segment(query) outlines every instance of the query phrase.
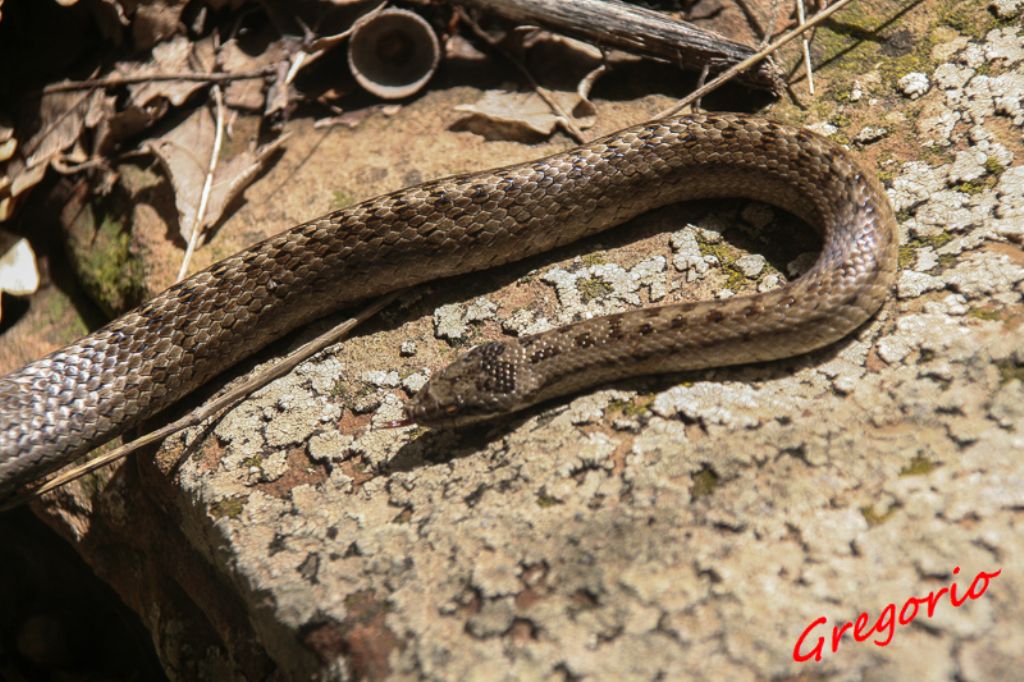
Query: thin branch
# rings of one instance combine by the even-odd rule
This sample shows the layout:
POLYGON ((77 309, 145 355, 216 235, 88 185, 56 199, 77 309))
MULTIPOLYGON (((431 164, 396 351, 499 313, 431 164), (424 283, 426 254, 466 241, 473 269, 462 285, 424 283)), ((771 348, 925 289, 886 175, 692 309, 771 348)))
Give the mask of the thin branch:
POLYGON ((767 28, 763 34, 758 48, 761 49, 768 45, 775 33, 778 16, 778 12, 781 0, 772 0, 767 23, 767 28))
POLYGON ((814 26, 819 24, 853 0, 839 0, 837 3, 821 11, 808 21, 786 33, 755 54, 732 67, 724 72, 707 84, 678 101, 675 105, 657 114, 655 118, 663 118, 677 113, 697 99, 716 89, 720 86, 751 66, 764 59, 814 26))
POLYGON ((155 74, 132 76, 120 76, 90 79, 81 81, 47 85, 41 90, 44 94, 102 87, 113 87, 141 83, 161 81, 196 81, 217 83, 230 81, 263 78, 274 73, 273 69, 265 68, 260 70, 234 73, 196 73, 192 72, 155 74))
POLYGON ((272 366, 256 374, 245 378, 242 382, 177 420, 78 466, 67 469, 37 488, 26 492, 7 503, 0 510, 9 509, 29 501, 112 462, 125 457, 132 452, 153 442, 166 438, 179 431, 197 425, 235 405, 250 394, 274 380, 288 373, 303 361, 342 339, 356 327, 363 323, 399 297, 407 293, 410 289, 403 289, 381 297, 350 318, 291 352, 272 366))
MULTIPOLYGON (((813 96, 815 92, 813 76, 813 70, 810 52, 810 42, 808 36, 804 35, 802 38, 802 46, 804 65, 808 83, 809 94, 813 96)), ((805 13, 804 0, 796 0, 797 8, 798 21, 801 25, 805 23, 805 13)))
POLYGON ((214 84, 212 89, 216 105, 215 135, 207 172, 202 191, 199 204, 190 230, 188 244, 177 277, 177 281, 182 280, 187 273, 189 264, 203 231, 204 221, 214 176, 218 162, 223 139, 224 119, 224 106, 220 85, 214 84))

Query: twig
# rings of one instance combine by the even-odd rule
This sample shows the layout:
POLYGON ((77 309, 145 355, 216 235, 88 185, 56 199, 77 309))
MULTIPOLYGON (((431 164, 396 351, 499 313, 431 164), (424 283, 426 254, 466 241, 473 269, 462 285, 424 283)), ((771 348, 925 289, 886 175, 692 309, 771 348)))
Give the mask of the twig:
POLYGON ((853 0, 839 0, 837 3, 821 11, 808 21, 786 33, 755 54, 732 67, 721 74, 710 82, 680 100, 673 106, 657 114, 655 118, 663 118, 677 113, 697 99, 716 89, 723 84, 754 64, 764 59, 814 26, 818 25, 830 16, 844 7, 853 0))
POLYGON ((217 83, 238 80, 263 78, 274 73, 273 69, 265 68, 260 70, 235 73, 196 73, 192 72, 155 74, 132 76, 122 76, 90 79, 74 82, 53 84, 46 86, 41 90, 44 94, 102 87, 113 87, 138 83, 162 81, 196 81, 217 83))
POLYGON ((758 49, 762 49, 770 43, 775 31, 776 23, 778 19, 778 12, 781 0, 772 0, 770 7, 769 16, 767 22, 767 29, 763 35, 760 43, 758 49))
MULTIPOLYGON (((815 92, 813 77, 813 71, 810 52, 810 43, 808 38, 805 34, 802 38, 802 47, 804 64, 808 83, 809 94, 813 96, 815 92)), ((804 0, 796 0, 797 8, 798 21, 801 25, 805 23, 805 13, 804 0)))
MULTIPOLYGON (((710 72, 710 64, 705 64, 698 79, 697 84, 698 88, 702 87, 706 82, 710 72)), ((698 98, 693 102, 694 108, 698 110, 702 108, 702 98, 698 98)))
POLYGON ((167 437, 179 431, 199 424, 233 406, 253 392, 291 371, 301 362, 342 339, 357 326, 361 324, 409 290, 403 289, 384 296, 372 303, 352 317, 296 349, 272 366, 252 376, 245 378, 241 383, 177 420, 78 466, 67 469, 37 488, 26 492, 7 503, 0 510, 15 507, 119 459, 144 446, 167 437))
POLYGON ((187 247, 177 277, 177 281, 182 280, 187 273, 189 264, 203 230, 203 226, 214 176, 218 162, 223 138, 224 120, 224 107, 220 85, 214 84, 212 89, 216 106, 215 135, 208 168, 199 203, 191 228, 187 247))
POLYGON ((475 35, 486 43, 516 67, 527 81, 531 87, 556 115, 559 125, 578 143, 583 143, 585 138, 582 132, 575 124, 570 114, 549 94, 547 90, 539 85, 524 64, 484 31, 462 8, 457 6, 455 10, 456 14, 468 25, 475 35))

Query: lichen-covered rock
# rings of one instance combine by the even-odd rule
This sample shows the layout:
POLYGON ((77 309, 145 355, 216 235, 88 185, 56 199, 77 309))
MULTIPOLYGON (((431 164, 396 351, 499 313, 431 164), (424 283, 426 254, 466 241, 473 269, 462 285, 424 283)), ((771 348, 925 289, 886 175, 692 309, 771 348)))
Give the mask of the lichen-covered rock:
MULTIPOLYGON (((591 255, 593 244, 490 273, 433 285, 429 294, 385 315, 378 326, 322 353, 209 424, 167 441, 154 462, 143 457, 114 477, 87 523, 68 512, 63 528, 146 616, 163 651, 174 651, 174 633, 203 631, 220 644, 198 655, 222 678, 382 679, 756 679, 800 677, 975 680, 1013 678, 1024 646, 1024 536, 1019 532, 1024 506, 1024 344, 1024 257, 1019 246, 1022 196, 1021 28, 987 25, 967 36, 936 28, 930 65, 916 52, 912 68, 879 51, 884 70, 849 84, 828 67, 819 76, 839 93, 859 91, 828 124, 847 141, 867 125, 890 129, 859 154, 870 173, 876 158, 901 224, 901 271, 895 298, 850 338, 813 354, 769 364, 631 381, 544 405, 503 422, 450 432, 394 426, 410 393, 471 343, 542 330, 581 317, 661 302, 748 294, 798 275, 815 258, 785 215, 737 201, 674 207, 645 216, 603 242, 612 249, 591 255), (985 593, 956 607, 947 596, 912 626, 894 624, 890 643, 880 647, 847 633, 832 651, 832 629, 866 614, 872 625, 887 607, 955 585, 962 596, 980 571, 1001 571, 985 593), (824 644, 821 661, 794 662, 800 634, 822 616, 824 644), (911 101, 897 79, 914 70, 933 85, 911 101), (169 616, 155 606, 167 599, 188 605, 169 616), (748 254, 753 236, 767 234, 763 255, 748 254)), ((471 91, 431 91, 393 119, 372 116, 356 131, 316 143, 332 169, 346 150, 370 148, 394 161, 393 186, 415 166, 424 176, 533 158, 558 146, 491 142, 446 127, 445 111, 471 91), (413 136, 425 147, 410 159, 413 136)), ((668 105, 667 97, 651 101, 600 103, 598 125, 609 131, 668 105)), ((286 163, 249 191, 256 204, 295 166, 286 163)), ((970 0, 976 21, 995 21, 982 1, 970 0)), ((297 159, 315 145, 298 134, 297 159)))

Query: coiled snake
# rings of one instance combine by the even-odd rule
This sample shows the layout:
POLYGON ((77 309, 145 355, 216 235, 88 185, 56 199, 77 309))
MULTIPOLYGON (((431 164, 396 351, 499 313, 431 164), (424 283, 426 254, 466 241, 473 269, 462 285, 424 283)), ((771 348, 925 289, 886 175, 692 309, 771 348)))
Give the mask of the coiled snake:
POLYGON ((286 332, 342 306, 431 279, 487 268, 553 249, 663 205, 694 198, 743 197, 768 202, 794 213, 822 232, 823 250, 810 271, 778 290, 720 301, 675 304, 587 320, 541 334, 479 346, 433 377, 407 407, 408 420, 431 426, 455 425, 518 410, 544 400, 617 379, 653 373, 764 361, 806 352, 842 338, 869 318, 888 296, 896 271, 897 234, 893 215, 882 188, 844 149, 818 135, 759 118, 739 115, 691 115, 645 123, 541 160, 428 182, 328 214, 271 237, 196 274, 79 341, 0 379, 0 498, 148 418, 286 332))

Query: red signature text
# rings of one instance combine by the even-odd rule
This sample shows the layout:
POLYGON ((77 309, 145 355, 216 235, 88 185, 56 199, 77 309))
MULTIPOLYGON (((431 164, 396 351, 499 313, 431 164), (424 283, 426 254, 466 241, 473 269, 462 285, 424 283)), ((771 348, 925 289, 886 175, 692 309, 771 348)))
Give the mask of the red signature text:
MULTIPOLYGON (((873 623, 867 612, 861 612, 854 621, 833 626, 828 641, 826 637, 829 633, 824 629, 828 619, 823 616, 812 622, 801 634, 793 649, 793 661, 803 662, 813 659, 820 662, 827 641, 833 653, 837 652, 842 639, 851 629, 854 641, 861 642, 870 639, 876 646, 885 647, 893 640, 897 624, 905 627, 917 618, 922 608, 926 608, 927 617, 931 618, 944 595, 948 594, 948 600, 955 607, 960 607, 969 599, 974 600, 982 596, 988 588, 991 580, 1001 574, 1001 569, 991 573, 979 572, 963 595, 958 594, 958 586, 955 582, 923 597, 909 597, 898 611, 895 602, 884 607, 873 623)), ((953 569, 954 576, 960 572, 960 566, 953 569)))

